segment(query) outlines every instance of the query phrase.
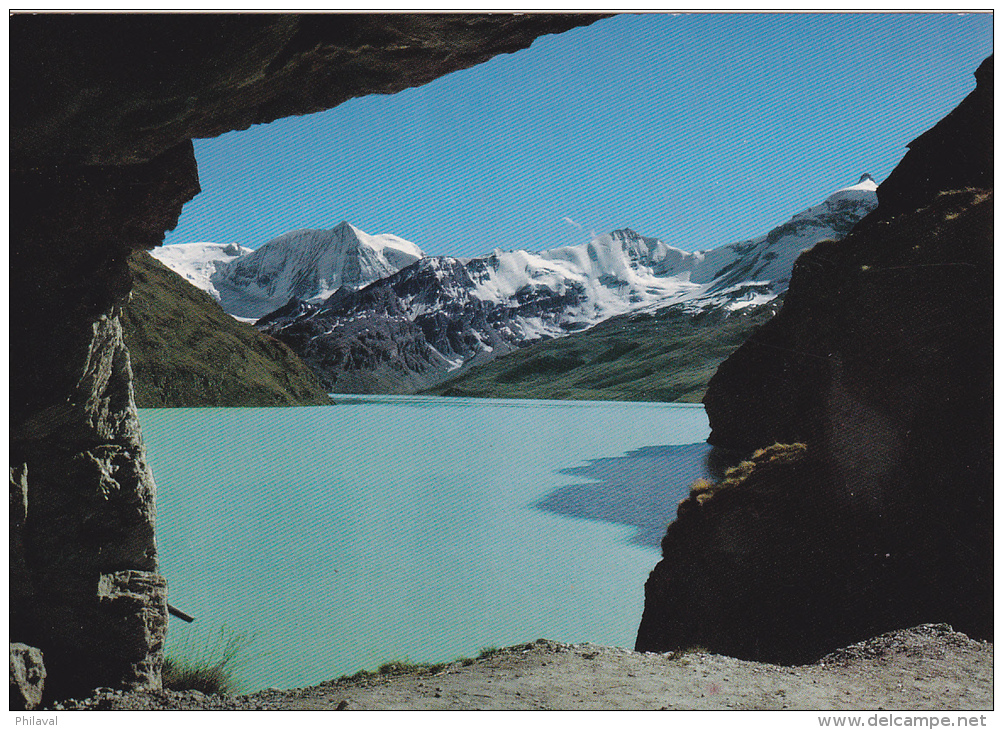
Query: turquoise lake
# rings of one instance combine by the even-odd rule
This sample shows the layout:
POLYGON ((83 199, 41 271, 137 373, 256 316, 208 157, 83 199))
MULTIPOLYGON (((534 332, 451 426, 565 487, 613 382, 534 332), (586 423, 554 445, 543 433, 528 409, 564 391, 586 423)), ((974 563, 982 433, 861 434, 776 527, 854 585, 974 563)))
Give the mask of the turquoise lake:
POLYGON ((706 473, 708 423, 702 406, 647 403, 490 400, 407 396, 336 396, 332 407, 211 409, 141 409, 140 420, 158 490, 158 548, 171 604, 197 618, 192 625, 170 618, 168 654, 196 654, 224 629, 252 638, 235 675, 242 691, 306 686, 395 660, 442 661, 539 638, 632 647, 643 607, 643 585, 659 557, 659 540, 692 482, 706 473))

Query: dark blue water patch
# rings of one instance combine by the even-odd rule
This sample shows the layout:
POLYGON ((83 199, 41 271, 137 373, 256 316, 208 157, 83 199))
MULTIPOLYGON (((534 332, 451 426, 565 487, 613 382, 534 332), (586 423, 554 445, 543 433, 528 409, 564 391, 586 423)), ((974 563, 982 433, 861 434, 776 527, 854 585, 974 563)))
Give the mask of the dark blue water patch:
POLYGON ((592 480, 556 489, 533 506, 540 509, 565 516, 631 526, 637 529, 629 542, 640 546, 658 548, 667 526, 675 518, 678 505, 688 494, 691 486, 698 478, 712 479, 712 471, 707 462, 713 448, 705 442, 681 445, 647 446, 629 452, 623 456, 590 460, 585 466, 562 469, 558 473, 592 480))

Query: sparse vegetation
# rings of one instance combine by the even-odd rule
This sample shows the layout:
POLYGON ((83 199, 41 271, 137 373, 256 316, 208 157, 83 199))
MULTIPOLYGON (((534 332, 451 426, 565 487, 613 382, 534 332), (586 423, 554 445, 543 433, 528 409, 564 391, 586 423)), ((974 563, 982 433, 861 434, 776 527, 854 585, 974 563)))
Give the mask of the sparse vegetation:
POLYGON ((184 644, 175 655, 166 656, 162 672, 164 688, 177 691, 196 690, 206 694, 228 695, 237 693, 239 687, 234 678, 234 672, 247 657, 246 651, 252 639, 245 635, 222 627, 217 636, 198 645, 184 644))
POLYGON ((801 443, 783 444, 778 443, 754 452, 750 458, 727 470, 721 480, 716 482, 705 479, 699 479, 692 484, 689 496, 679 505, 679 513, 682 514, 695 507, 701 506, 723 490, 735 487, 745 482, 754 471, 792 462, 802 457, 807 451, 807 446, 801 443))
POLYGON ((407 658, 383 663, 376 671, 361 670, 351 675, 342 676, 341 680, 353 681, 363 679, 388 678, 398 676, 416 674, 437 674, 449 666, 450 662, 428 663, 412 662, 407 658))
POLYGON ((361 670, 352 675, 347 675, 340 679, 350 681, 365 679, 386 678, 405 675, 422 674, 435 675, 455 666, 467 667, 473 665, 475 662, 489 658, 500 652, 498 648, 491 646, 480 649, 478 657, 461 657, 449 662, 425 663, 412 662, 407 658, 392 661, 382 664, 376 671, 361 670))
POLYGON ((703 646, 699 645, 692 645, 673 651, 670 659, 678 660, 696 655, 705 654, 711 654, 710 650, 703 646))

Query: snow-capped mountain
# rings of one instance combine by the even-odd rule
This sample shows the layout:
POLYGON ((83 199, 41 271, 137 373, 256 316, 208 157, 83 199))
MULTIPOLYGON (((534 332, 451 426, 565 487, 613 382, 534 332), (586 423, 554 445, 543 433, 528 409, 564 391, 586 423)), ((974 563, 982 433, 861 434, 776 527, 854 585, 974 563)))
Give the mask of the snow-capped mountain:
POLYGON ((252 321, 286 304, 292 299, 320 303, 340 288, 357 289, 396 272, 423 257, 423 252, 413 243, 392 235, 370 235, 345 221, 330 230, 302 230, 286 233, 264 244, 256 250, 232 244, 194 243, 163 246, 150 252, 153 256, 195 285, 213 296, 232 317, 252 321))
POLYGON ((311 365, 329 388, 345 392, 405 392, 430 385, 456 369, 477 363, 535 338, 560 336, 627 312, 677 305, 696 311, 719 307, 733 309, 766 302, 785 291, 796 256, 823 239, 840 239, 877 204, 876 183, 866 174, 857 185, 842 189, 759 238, 706 251, 691 253, 623 228, 586 243, 538 252, 497 250, 489 256, 467 260, 430 256, 360 289, 341 288, 321 304, 297 299, 258 322, 258 327, 288 343, 311 365))
POLYGON ((689 280, 701 287, 688 298, 691 304, 698 307, 725 305, 732 309, 765 302, 786 291, 794 263, 798 256, 822 240, 838 240, 846 236, 857 222, 877 206, 877 184, 869 174, 863 174, 857 184, 837 190, 822 202, 795 215, 786 223, 753 240, 732 244, 696 254, 699 259, 689 280))
POLYGON ((212 295, 218 301, 221 297, 212 282, 212 277, 219 266, 230 262, 237 258, 253 253, 252 249, 242 247, 235 243, 225 244, 203 242, 163 246, 150 251, 152 256, 187 280, 188 282, 212 295))
POLYGON ((251 253, 218 266, 211 278, 224 310, 232 315, 242 317, 260 317, 284 305, 292 299, 310 302, 322 302, 340 288, 357 289, 394 273, 423 257, 423 252, 413 243, 392 235, 369 235, 345 221, 331 230, 303 230, 287 233, 270 241, 251 253))

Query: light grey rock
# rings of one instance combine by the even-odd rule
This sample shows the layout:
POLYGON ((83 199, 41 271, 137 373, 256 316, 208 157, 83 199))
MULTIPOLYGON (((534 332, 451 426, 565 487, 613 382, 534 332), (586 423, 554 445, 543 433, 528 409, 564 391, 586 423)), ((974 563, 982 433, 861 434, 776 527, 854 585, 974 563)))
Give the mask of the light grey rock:
POLYGON ((42 652, 37 648, 20 643, 9 643, 10 676, 9 680, 10 688, 10 710, 31 710, 37 708, 41 703, 46 675, 42 652))

